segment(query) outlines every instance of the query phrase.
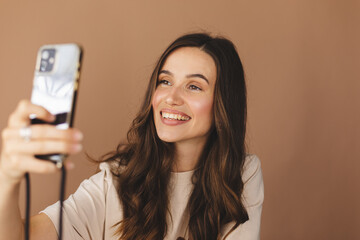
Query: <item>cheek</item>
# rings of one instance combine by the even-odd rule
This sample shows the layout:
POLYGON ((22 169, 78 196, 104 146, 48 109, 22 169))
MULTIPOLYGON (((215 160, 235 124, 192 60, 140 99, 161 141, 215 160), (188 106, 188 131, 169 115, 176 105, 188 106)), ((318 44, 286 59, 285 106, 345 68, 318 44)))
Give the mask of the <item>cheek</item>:
POLYGON ((213 117, 212 118, 213 112, 213 99, 214 98, 210 97, 209 98, 191 101, 192 111, 194 115, 195 115, 197 119, 201 119, 203 121, 210 122, 211 124, 213 117))
POLYGON ((153 110, 157 110, 156 109, 159 104, 161 100, 161 95, 159 91, 157 90, 155 90, 155 91, 152 98, 152 104, 153 110))

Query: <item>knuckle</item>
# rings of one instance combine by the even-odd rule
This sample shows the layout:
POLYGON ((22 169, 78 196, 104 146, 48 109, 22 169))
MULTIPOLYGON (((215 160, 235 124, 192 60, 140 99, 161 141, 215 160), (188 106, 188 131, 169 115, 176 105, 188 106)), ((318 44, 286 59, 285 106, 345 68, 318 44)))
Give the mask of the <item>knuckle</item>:
POLYGON ((33 127, 32 125, 33 131, 33 135, 39 138, 47 138, 54 137, 54 127, 49 125, 34 125, 33 127))
POLYGON ((23 111, 27 109, 25 108, 28 108, 29 104, 30 104, 28 100, 24 99, 20 101, 17 108, 19 111, 23 111))
POLYGON ((21 165, 21 159, 18 157, 11 157, 9 160, 9 165, 11 169, 20 169, 21 165))
POLYGON ((45 151, 48 145, 46 142, 41 141, 37 143, 36 144, 33 149, 34 149, 34 153, 35 152, 41 153, 44 152, 44 149, 45 151))
POLYGON ((43 164, 39 166, 38 171, 41 173, 45 173, 50 171, 51 169, 51 167, 47 164, 43 164))
POLYGON ((63 149, 65 153, 73 152, 72 151, 72 145, 68 143, 63 143, 63 149))
POLYGON ((3 145, 3 152, 9 154, 13 153, 15 152, 14 145, 15 144, 4 142, 3 145))
POLYGON ((52 172, 57 169, 55 168, 53 163, 50 163, 46 165, 45 170, 47 172, 52 172))
POLYGON ((42 167, 38 167, 37 170, 38 173, 46 173, 47 171, 47 167, 41 166, 42 167))
POLYGON ((44 141, 42 141, 37 144, 36 152, 41 153, 48 154, 46 153, 57 152, 66 152, 68 148, 67 149, 67 144, 62 142, 44 141))
POLYGON ((2 130, 1 135, 2 139, 4 140, 8 138, 9 136, 9 129, 6 128, 2 130))
POLYGON ((71 140, 72 138, 73 140, 74 131, 69 129, 70 130, 61 130, 62 137, 65 139, 71 140))
POLYGON ((38 137, 44 137, 47 132, 46 128, 48 127, 39 125, 37 126, 33 126, 32 129, 33 130, 32 133, 38 137))
POLYGON ((15 122, 16 116, 15 112, 14 112, 12 113, 11 113, 8 119, 8 125, 11 125, 11 123, 15 122))

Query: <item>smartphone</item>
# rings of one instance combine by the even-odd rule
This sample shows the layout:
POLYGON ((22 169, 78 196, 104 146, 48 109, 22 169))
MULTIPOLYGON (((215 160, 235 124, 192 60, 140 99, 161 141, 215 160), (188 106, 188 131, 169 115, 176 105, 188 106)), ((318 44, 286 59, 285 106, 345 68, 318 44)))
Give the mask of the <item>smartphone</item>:
MULTIPOLYGON (((35 114, 30 115, 31 124, 51 124, 60 129, 66 129, 73 126, 73 122, 76 102, 78 92, 82 57, 83 53, 82 48, 77 44, 72 43, 68 44, 43 45, 38 51, 34 75, 33 86, 31 97, 31 102, 44 107, 51 113, 56 116, 56 120, 50 123, 37 119, 35 114)), ((64 161, 66 157, 66 154, 52 153, 54 154, 38 155, 34 156, 40 159, 53 161, 56 163, 64 161)))

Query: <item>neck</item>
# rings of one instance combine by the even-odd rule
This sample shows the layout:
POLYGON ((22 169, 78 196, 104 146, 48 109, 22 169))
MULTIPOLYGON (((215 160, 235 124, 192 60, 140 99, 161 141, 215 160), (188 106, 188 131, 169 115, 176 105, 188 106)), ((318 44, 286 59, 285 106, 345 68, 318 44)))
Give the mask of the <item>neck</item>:
POLYGON ((206 139, 200 139, 196 140, 180 142, 176 142, 175 145, 175 162, 172 171, 175 172, 183 172, 192 170, 196 168, 198 162, 206 142, 206 139))

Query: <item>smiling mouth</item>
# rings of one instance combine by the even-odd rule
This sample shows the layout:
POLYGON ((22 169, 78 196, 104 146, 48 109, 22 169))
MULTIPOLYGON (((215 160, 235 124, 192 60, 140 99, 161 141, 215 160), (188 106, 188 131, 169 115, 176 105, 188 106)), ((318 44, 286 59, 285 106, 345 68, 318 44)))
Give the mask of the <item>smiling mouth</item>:
POLYGON ((191 119, 192 118, 186 115, 170 113, 166 112, 163 112, 161 111, 160 113, 163 119, 164 118, 169 120, 186 121, 187 121, 191 119))

